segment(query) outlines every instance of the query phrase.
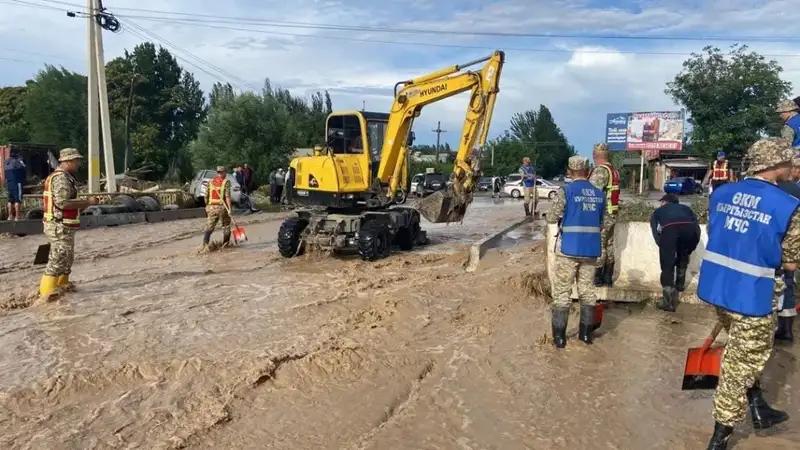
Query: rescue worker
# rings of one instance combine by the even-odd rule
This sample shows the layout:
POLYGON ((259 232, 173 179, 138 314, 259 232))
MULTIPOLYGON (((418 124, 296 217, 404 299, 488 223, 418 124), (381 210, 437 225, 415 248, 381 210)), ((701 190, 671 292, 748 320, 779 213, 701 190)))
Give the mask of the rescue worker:
POLYGON ((599 287, 605 285, 611 287, 613 283, 613 278, 615 261, 614 246, 614 229, 619 205, 620 185, 620 175, 610 162, 608 147, 604 142, 595 145, 593 149, 594 169, 590 172, 589 181, 596 187, 604 191, 606 198, 605 206, 606 206, 601 237, 602 243, 602 253, 598 259, 594 277, 594 285, 599 287))
POLYGON ((25 184, 26 172, 26 166, 17 149, 11 146, 9 158, 4 161, 4 173, 6 184, 8 199, 7 206, 8 220, 22 220, 21 209, 23 190, 23 185, 25 184))
POLYGON ((554 344, 557 348, 564 348, 566 344, 566 330, 571 302, 572 285, 576 280, 580 307, 579 339, 587 344, 592 344, 593 338, 596 297, 595 289, 591 283, 596 260, 601 254, 601 232, 606 198, 604 192, 592 185, 587 179, 589 169, 587 159, 580 156, 571 156, 568 161, 568 172, 573 181, 560 189, 547 217, 551 223, 559 223, 560 246, 557 247, 553 286, 552 333, 554 344))
POLYGON ((754 428, 765 429, 789 419, 785 412, 772 409, 765 401, 758 381, 772 350, 774 333, 773 312, 778 301, 776 285, 781 269, 794 270, 800 258, 800 216, 797 212, 800 200, 781 190, 776 184, 789 178, 793 155, 788 140, 777 138, 766 138, 756 142, 748 150, 749 167, 744 181, 721 186, 710 199, 709 240, 700 270, 698 297, 716 307, 718 319, 729 334, 722 362, 719 381, 714 398, 715 427, 708 449, 725 449, 735 424, 745 418, 748 404, 754 428))
POLYGON ((661 272, 660 280, 663 296, 658 308, 670 312, 675 312, 678 300, 679 292, 683 292, 685 288, 686 272, 691 254, 696 248, 700 239, 700 229, 698 220, 693 210, 687 206, 680 204, 677 196, 673 194, 666 194, 660 200, 662 205, 653 212, 650 220, 651 230, 659 249, 661 272))
POLYGON ((725 152, 719 151, 717 154, 717 159, 712 163, 710 171, 707 174, 703 184, 708 185, 710 179, 710 185, 709 194, 714 192, 719 186, 729 182, 735 181, 733 171, 729 166, 725 152))
POLYGON ((227 172, 225 166, 218 166, 216 169, 217 175, 208 183, 207 202, 206 210, 207 216, 207 223, 203 239, 203 250, 207 250, 211 236, 216 227, 217 223, 221 220, 223 231, 223 246, 229 245, 231 234, 231 219, 230 215, 231 205, 231 184, 227 177, 227 172))
POLYGON ((43 224, 44 232, 50 243, 49 259, 40 283, 39 292, 40 299, 47 300, 56 294, 59 290, 70 290, 75 287, 69 280, 74 257, 74 240, 75 234, 80 225, 80 210, 97 203, 97 199, 81 200, 77 199, 78 190, 75 175, 79 169, 82 157, 76 148, 65 148, 60 151, 58 167, 46 179, 44 183, 43 200, 43 224))
POLYGON ((784 125, 781 131, 781 136, 791 142, 792 146, 796 149, 800 149, 800 108, 797 103, 791 100, 787 100, 780 102, 776 110, 779 113, 784 125))
POLYGON ((522 177, 524 197, 524 207, 526 216, 533 216, 535 213, 537 204, 536 181, 536 175, 535 168, 531 165, 531 161, 529 157, 523 157, 522 164, 519 169, 519 173, 522 177))
MULTIPOLYGON (((786 270, 784 274, 784 280, 785 286, 781 308, 778 313, 778 325, 774 339, 790 343, 793 341, 793 324, 794 318, 797 314, 795 297, 796 293, 795 271, 790 271, 786 270)), ((800 199, 800 186, 797 181, 800 181, 800 153, 796 153, 792 162, 792 168, 791 181, 779 183, 779 187, 795 197, 800 199)))

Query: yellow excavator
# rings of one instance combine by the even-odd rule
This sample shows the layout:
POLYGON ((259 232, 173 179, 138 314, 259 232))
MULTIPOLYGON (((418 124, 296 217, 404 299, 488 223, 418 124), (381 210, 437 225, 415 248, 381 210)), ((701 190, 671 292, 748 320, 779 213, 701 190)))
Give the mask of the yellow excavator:
POLYGON ((486 57, 464 64, 451 66, 395 85, 394 101, 389 113, 346 111, 332 113, 327 117, 325 146, 314 146, 313 155, 295 158, 291 161, 286 186, 288 200, 298 207, 296 215, 285 220, 280 227, 277 246, 284 257, 300 256, 308 247, 331 251, 357 250, 363 260, 373 261, 388 256, 394 243, 406 251, 427 240, 425 232, 420 229, 420 214, 433 223, 462 221, 476 186, 479 157, 477 148, 485 144, 498 90, 505 53, 499 50, 486 57), (405 198, 408 174, 407 155, 413 140, 413 122, 424 106, 471 90, 471 96, 448 188, 424 198, 416 209, 398 205, 400 199, 405 198), (471 71, 465 69, 485 62, 479 70, 471 71))

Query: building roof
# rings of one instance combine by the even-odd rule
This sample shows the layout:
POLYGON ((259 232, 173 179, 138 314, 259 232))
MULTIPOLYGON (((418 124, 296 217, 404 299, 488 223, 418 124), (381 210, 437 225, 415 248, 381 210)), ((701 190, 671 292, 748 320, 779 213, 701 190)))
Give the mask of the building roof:
POLYGON ((689 169, 693 168, 704 169, 709 167, 709 163, 701 160, 695 159, 675 159, 673 160, 667 160, 663 161, 663 164, 668 167, 673 168, 689 169))

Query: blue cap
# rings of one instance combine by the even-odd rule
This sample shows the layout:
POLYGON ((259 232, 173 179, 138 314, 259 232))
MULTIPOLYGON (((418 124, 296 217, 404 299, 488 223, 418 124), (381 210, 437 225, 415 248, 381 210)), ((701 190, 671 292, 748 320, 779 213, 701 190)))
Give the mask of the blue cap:
POLYGON ((717 157, 725 157, 726 155, 724 151, 720 151, 717 153, 717 157))

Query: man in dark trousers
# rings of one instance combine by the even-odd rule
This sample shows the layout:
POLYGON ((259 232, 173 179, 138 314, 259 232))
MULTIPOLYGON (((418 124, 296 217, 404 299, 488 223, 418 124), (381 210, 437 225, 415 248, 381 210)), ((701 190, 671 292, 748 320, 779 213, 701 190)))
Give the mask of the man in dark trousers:
POLYGON ((677 305, 679 293, 685 289, 686 272, 691 254, 696 248, 700 239, 700 227, 695 213, 688 206, 680 204, 677 196, 673 194, 666 194, 661 199, 661 206, 652 213, 650 222, 653 236, 659 248, 661 272, 660 280, 663 294, 659 309, 670 312, 675 312, 677 305))
MULTIPOLYGON (((778 326, 775 335, 775 339, 787 343, 793 342, 793 323, 794 319, 797 314, 795 297, 796 295, 795 271, 784 270, 784 277, 785 286, 783 300, 781 307, 778 313, 778 326)), ((792 163, 791 181, 778 182, 778 186, 784 191, 797 198, 800 198, 800 164, 800 154, 796 153, 792 163)))

